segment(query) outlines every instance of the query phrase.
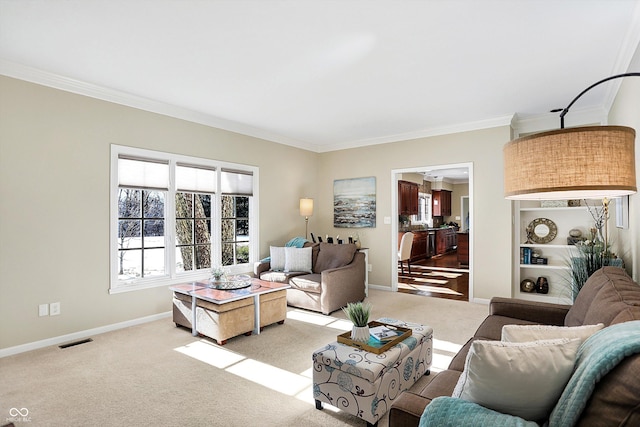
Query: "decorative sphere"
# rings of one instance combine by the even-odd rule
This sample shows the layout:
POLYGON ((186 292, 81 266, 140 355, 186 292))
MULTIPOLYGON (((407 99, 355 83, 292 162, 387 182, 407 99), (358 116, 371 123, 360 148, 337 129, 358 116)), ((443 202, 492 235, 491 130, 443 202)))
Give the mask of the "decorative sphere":
POLYGON ((521 283, 520 285, 521 291, 526 292, 532 292, 535 290, 536 286, 535 282, 529 279, 524 279, 521 283))

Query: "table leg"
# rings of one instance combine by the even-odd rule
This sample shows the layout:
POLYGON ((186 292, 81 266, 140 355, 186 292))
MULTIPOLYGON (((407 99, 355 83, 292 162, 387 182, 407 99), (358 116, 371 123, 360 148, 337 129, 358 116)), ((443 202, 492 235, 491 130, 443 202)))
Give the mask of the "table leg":
POLYGON ((261 334, 260 333, 260 296, 261 295, 257 294, 253 296, 254 300, 254 328, 253 332, 257 335, 261 334))
POLYGON ((198 335, 197 331, 196 320, 197 318, 196 311, 197 303, 196 305, 197 299, 194 294, 193 296, 192 294, 192 336, 195 336, 194 337, 198 335))

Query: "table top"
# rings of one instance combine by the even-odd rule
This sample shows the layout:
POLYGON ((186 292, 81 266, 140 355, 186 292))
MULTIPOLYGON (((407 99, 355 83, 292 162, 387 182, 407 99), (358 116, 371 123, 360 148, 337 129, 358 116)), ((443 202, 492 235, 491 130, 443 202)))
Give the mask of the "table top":
POLYGON ((219 304, 228 303, 246 298, 290 288, 290 285, 277 282, 271 282, 253 278, 251 279, 252 285, 241 289, 227 290, 215 289, 208 281, 193 282, 173 285, 168 288, 173 291, 193 296, 197 298, 219 304))

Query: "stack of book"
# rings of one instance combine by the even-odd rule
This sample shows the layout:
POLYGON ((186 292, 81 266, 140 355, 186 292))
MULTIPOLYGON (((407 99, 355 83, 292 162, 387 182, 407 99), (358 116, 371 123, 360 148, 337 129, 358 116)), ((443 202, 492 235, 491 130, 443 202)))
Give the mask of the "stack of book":
POLYGON ((394 339, 399 335, 396 329, 392 329, 391 327, 382 325, 384 326, 377 326, 370 328, 370 336, 375 340, 381 342, 386 342, 390 341, 394 339))

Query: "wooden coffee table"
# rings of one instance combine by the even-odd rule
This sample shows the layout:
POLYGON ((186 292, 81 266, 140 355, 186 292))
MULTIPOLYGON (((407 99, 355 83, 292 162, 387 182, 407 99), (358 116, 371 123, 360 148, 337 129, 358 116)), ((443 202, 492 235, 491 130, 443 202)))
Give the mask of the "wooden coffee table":
POLYGON ((272 323, 283 323, 286 317, 286 289, 291 287, 287 284, 265 281, 253 278, 250 286, 242 289, 228 290, 215 289, 206 281, 179 284, 168 287, 173 291, 173 319, 176 325, 190 327, 194 336, 202 335, 212 338, 220 344, 224 344, 228 338, 243 334, 260 334, 261 328, 272 323))

